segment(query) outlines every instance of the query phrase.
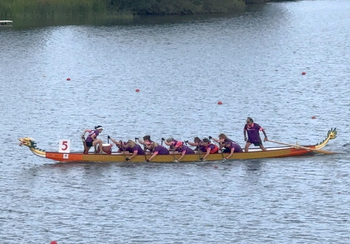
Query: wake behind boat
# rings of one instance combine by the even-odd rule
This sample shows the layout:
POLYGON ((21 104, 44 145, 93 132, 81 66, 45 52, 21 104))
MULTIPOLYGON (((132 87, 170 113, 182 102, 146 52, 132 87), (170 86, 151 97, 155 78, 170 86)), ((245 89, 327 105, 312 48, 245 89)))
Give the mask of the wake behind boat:
MULTIPOLYGON (((64 153, 60 152, 48 152, 38 148, 34 139, 27 137, 19 139, 21 145, 27 146, 34 154, 40 157, 46 158, 65 163, 76 162, 144 162, 148 161, 152 154, 151 153, 144 155, 138 155, 128 161, 128 157, 133 154, 127 152, 106 154, 97 154, 93 153, 85 154, 81 152, 64 153)), ((307 145, 289 144, 270 140, 270 142, 284 145, 279 147, 267 147, 265 152, 260 149, 251 149, 247 152, 234 153, 229 160, 236 160, 255 159, 270 158, 289 157, 307 155, 318 153, 325 154, 334 154, 335 152, 322 150, 328 143, 332 139, 336 139, 337 133, 335 128, 328 131, 327 137, 320 143, 313 145, 307 145)), ((175 162, 182 155, 179 153, 172 153, 168 155, 158 155, 150 162, 164 163, 175 162)), ((201 161, 204 154, 203 152, 196 152, 196 154, 189 154, 184 156, 181 160, 181 162, 197 162, 201 161)), ((229 153, 220 153, 210 154, 206 159, 206 161, 222 161, 229 153)))

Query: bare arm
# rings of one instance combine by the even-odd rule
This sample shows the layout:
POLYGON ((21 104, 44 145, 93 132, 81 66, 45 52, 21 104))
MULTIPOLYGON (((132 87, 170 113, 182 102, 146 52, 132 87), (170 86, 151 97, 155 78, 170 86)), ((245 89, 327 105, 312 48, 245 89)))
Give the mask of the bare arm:
POLYGON ((81 138, 82 136, 82 139, 85 139, 85 135, 88 131, 89 133, 93 130, 87 129, 85 131, 84 129, 84 133, 83 131, 81 138))
POLYGON ((235 148, 231 148, 230 154, 226 157, 224 158, 227 159, 228 159, 233 155, 235 148))
POLYGON ((138 150, 134 150, 132 155, 129 157, 128 156, 128 160, 132 159, 134 157, 138 154, 138 150))
POLYGON ((187 143, 191 146, 198 146, 198 143, 190 142, 187 143))
POLYGON ((268 141, 267 135, 264 129, 262 131, 264 135, 264 141, 268 141))
POLYGON ((203 156, 203 160, 206 160, 206 158, 210 153, 211 149, 209 148, 207 148, 207 151, 204 157, 203 156))
POLYGON ((148 159, 150 161, 156 156, 158 155, 158 151, 155 151, 152 156, 148 159))
POLYGON ((177 161, 179 161, 185 156, 186 152, 186 150, 183 150, 182 152, 182 156, 181 154, 180 158, 177 159, 177 161))

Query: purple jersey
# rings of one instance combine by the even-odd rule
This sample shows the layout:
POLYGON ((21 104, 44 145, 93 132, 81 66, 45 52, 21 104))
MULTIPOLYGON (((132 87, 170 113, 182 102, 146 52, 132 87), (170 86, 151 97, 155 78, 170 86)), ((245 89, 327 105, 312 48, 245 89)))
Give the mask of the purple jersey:
POLYGON ((87 139, 86 137, 86 142, 92 142, 93 141, 92 136, 95 135, 95 139, 99 134, 99 130, 92 130, 88 135, 87 139))
POLYGON ((184 145, 182 146, 181 146, 177 148, 176 147, 176 151, 183 153, 181 152, 185 151, 185 154, 194 154, 194 151, 190 148, 184 145))
POLYGON ((240 145, 233 141, 231 142, 229 142, 225 144, 225 148, 229 149, 231 153, 231 149, 234 148, 234 152, 243 152, 242 147, 241 149, 240 145))
POLYGON ((247 142, 256 143, 261 143, 261 139, 260 136, 259 131, 262 131, 263 129, 259 124, 253 123, 251 126, 245 125, 244 130, 247 131, 248 137, 248 138, 247 142))
POLYGON ((158 155, 165 155, 169 154, 169 153, 168 149, 160 145, 158 145, 158 146, 154 148, 153 152, 158 152, 158 155))
POLYGON ((136 151, 137 149, 137 152, 138 150, 137 155, 145 155, 145 153, 143 149, 142 149, 140 145, 136 144, 135 145, 134 147, 129 147, 125 149, 131 153, 135 153, 133 152, 136 151))

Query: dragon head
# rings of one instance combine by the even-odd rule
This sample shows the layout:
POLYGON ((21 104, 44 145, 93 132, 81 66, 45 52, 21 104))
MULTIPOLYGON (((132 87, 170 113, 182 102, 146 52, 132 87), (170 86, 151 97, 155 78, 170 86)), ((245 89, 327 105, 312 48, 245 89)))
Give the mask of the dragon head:
POLYGON ((21 146, 24 145, 30 148, 36 148, 36 144, 33 138, 25 137, 23 138, 21 138, 19 139, 20 143, 19 145, 21 146))
POLYGON ((337 132, 336 128, 333 129, 332 127, 332 129, 328 131, 327 137, 329 137, 329 139, 335 139, 337 136, 337 132))
POLYGON ((336 128, 332 128, 328 131, 327 136, 322 142, 321 142, 317 144, 316 145, 316 149, 319 149, 324 147, 329 141, 330 140, 335 139, 337 136, 337 132, 336 128))

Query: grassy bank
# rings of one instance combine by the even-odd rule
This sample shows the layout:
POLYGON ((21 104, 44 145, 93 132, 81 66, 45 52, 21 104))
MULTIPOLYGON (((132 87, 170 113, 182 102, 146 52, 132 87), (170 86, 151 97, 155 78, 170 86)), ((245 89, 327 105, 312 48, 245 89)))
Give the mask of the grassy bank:
POLYGON ((132 0, 134 1, 126 0, 111 0, 111 3, 115 3, 115 5, 119 6, 119 9, 124 9, 129 10, 138 15, 189 15, 193 14, 216 13, 225 13, 244 9, 245 5, 244 0, 178 0, 174 1, 164 0, 132 0))
POLYGON ((82 17, 86 18, 106 16, 129 16, 136 15, 185 15, 209 13, 224 13, 232 11, 245 9, 245 0, 178 0, 174 1, 164 0, 0 0, 0 19, 11 18, 30 19, 45 18, 49 19, 62 18, 71 18, 82 17))
POLYGON ((83 17, 107 15, 113 14, 112 13, 106 4, 107 0, 8 0, 4 1, 0 1, 0 18, 20 18, 24 19, 41 18, 45 18, 68 17, 68 18, 80 16, 83 17))

